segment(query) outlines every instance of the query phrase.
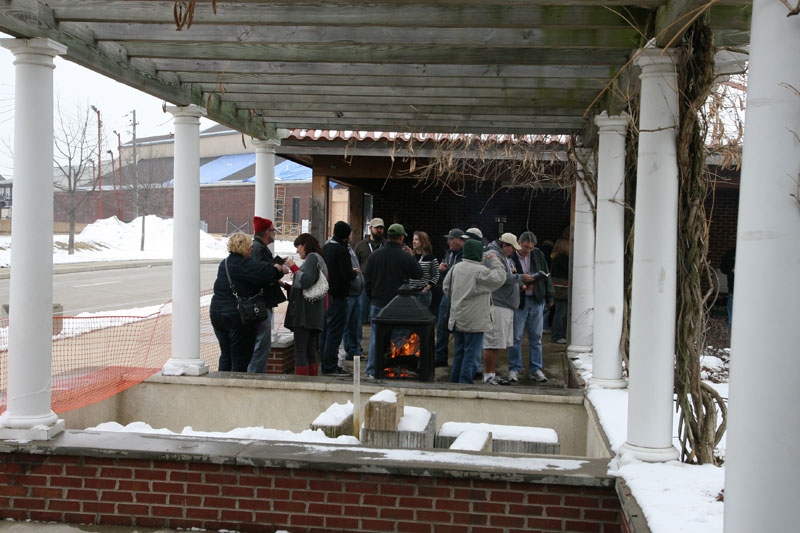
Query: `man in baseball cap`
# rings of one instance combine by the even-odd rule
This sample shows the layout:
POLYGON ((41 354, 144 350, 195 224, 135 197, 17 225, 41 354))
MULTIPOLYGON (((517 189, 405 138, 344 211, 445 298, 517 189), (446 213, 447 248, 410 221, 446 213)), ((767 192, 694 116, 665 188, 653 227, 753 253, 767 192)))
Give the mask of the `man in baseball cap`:
MULTIPOLYGON (((439 308, 437 324, 437 334, 435 350, 435 365, 438 367, 444 367, 448 366, 450 333, 448 325, 450 310, 450 302, 446 296, 442 296, 439 308)), ((458 228, 453 228, 444 236, 447 240, 448 246, 448 250, 440 263, 440 280, 444 280, 450 268, 461 262, 462 258, 462 250, 464 243, 463 237, 465 232, 458 228)))
MULTIPOLYGON (((268 318, 258 324, 256 341, 252 358, 246 370, 250 373, 266 373, 267 364, 271 349, 271 336, 273 324, 273 308, 287 299, 277 284, 272 284, 264 291, 265 302, 269 309, 268 318)), ((254 216, 253 220, 254 234, 251 259, 269 265, 273 264, 274 258, 269 246, 274 242, 277 230, 270 219, 254 216)))
MULTIPOLYGON (((363 273, 367 260, 371 254, 378 249, 385 243, 384 232, 384 219, 375 217, 368 222, 369 230, 369 235, 358 243, 354 248, 357 257, 360 264, 360 268, 363 273)), ((364 289, 360 297, 360 302, 361 324, 368 323, 370 310, 370 299, 364 289)), ((356 332, 357 340, 360 347, 363 339, 363 331, 359 327, 356 332)), ((363 347, 361 352, 363 355, 363 347)))

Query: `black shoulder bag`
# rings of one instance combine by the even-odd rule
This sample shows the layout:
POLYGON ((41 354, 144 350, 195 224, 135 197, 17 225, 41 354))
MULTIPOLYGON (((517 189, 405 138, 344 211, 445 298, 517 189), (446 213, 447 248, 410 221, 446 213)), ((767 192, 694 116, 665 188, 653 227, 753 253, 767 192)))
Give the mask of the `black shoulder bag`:
POLYGON ((254 325, 267 319, 269 309, 265 302, 263 288, 255 295, 248 298, 241 298, 238 294, 232 281, 229 272, 226 258, 224 262, 226 272, 231 290, 237 302, 237 307, 242 323, 246 325, 254 325))

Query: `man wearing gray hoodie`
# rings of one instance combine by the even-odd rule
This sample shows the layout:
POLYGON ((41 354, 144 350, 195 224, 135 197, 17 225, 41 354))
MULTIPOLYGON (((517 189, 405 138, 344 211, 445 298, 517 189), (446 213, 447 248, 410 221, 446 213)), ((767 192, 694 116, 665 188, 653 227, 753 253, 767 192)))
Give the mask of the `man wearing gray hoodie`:
POLYGON ((524 283, 533 281, 533 276, 518 272, 510 258, 520 248, 516 236, 510 233, 503 233, 499 239, 489 244, 487 253, 492 251, 501 258, 505 271, 505 282, 492 293, 492 329, 484 333, 483 352, 483 382, 493 385, 508 385, 509 381, 499 378, 496 374, 497 361, 500 351, 513 345, 514 338, 513 331, 514 311, 518 307, 520 286, 524 283))

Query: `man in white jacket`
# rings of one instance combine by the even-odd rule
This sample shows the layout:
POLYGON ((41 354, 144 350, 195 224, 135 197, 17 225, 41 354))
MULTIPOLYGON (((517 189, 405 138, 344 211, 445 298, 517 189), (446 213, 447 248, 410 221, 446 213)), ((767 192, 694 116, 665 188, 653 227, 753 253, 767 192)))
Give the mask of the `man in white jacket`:
POLYGON ((483 251, 482 243, 471 238, 464 243, 463 252, 463 260, 449 270, 443 284, 444 293, 450 303, 449 329, 454 332, 454 349, 455 353, 451 371, 451 383, 473 383, 475 363, 481 356, 483 345, 483 334, 492 328, 491 307, 491 293, 504 284, 506 277, 505 266, 495 252, 489 252, 486 257, 488 268, 481 262, 483 251))

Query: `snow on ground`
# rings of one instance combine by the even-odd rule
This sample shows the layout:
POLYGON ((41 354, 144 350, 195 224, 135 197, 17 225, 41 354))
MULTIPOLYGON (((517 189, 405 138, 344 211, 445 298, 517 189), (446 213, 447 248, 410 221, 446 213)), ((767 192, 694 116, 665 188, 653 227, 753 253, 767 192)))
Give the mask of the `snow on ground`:
MULTIPOLYGON (((718 499, 724 487, 725 468, 708 465, 690 465, 675 461, 663 463, 647 463, 634 459, 627 453, 615 457, 609 464, 609 474, 622 477, 630 487, 633 495, 641 507, 652 533, 722 533, 724 503, 718 499)), ((587 396, 596 411, 613 451, 618 453, 620 446, 627 440, 628 391, 624 389, 611 390, 587 386, 587 396)), ((716 350, 710 348, 701 359, 701 366, 708 383, 727 400, 728 394, 727 374, 729 349, 716 350)), ((584 382, 592 376, 592 353, 587 353, 573 358, 573 363, 584 382)), ((678 414, 673 410, 673 445, 680 449, 678 438, 678 414)), ((725 453, 725 436, 715 452, 724 459, 725 453)))

